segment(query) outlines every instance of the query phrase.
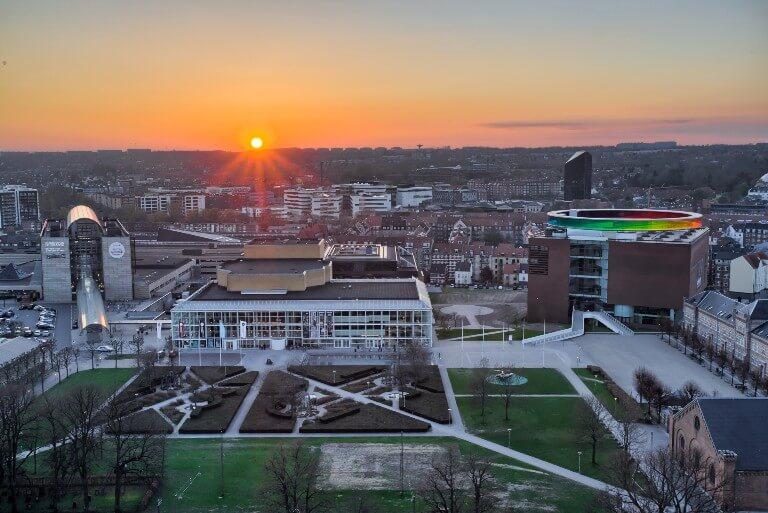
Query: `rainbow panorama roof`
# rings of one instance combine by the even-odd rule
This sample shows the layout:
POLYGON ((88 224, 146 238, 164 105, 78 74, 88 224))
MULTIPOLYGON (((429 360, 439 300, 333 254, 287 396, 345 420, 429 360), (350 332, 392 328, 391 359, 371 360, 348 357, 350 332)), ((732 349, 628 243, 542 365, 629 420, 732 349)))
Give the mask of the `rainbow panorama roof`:
POLYGON ((702 224, 702 218, 700 214, 682 211, 641 209, 572 209, 547 212, 549 227, 601 231, 674 231, 700 228, 702 224))

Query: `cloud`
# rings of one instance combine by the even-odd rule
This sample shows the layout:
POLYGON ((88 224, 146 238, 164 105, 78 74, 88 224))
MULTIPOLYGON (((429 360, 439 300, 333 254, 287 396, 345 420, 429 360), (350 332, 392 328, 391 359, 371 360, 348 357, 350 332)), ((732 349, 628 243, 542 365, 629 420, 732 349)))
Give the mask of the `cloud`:
POLYGON ((496 129, 506 129, 553 128, 567 130, 586 130, 603 128, 608 127, 620 127, 657 126, 662 125, 669 126, 686 125, 698 121, 693 118, 662 118, 660 119, 613 119, 553 120, 530 120, 508 121, 496 121, 481 123, 481 127, 496 129))

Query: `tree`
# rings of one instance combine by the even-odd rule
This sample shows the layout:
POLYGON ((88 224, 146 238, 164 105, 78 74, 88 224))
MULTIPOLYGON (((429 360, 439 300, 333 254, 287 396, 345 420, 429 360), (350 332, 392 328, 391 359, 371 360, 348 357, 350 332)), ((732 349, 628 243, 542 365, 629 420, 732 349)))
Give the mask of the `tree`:
MULTIPOLYGON (((510 416, 508 414, 512 396, 514 395, 514 387, 511 380, 506 380, 503 386, 502 394, 503 396, 505 412, 505 420, 508 421, 510 416)), ((511 373, 513 369, 512 365, 507 366, 500 371, 506 374, 507 373, 511 373)))
POLYGON ((688 451, 684 457, 677 457, 666 447, 655 451, 644 453, 638 462, 625 452, 619 452, 610 465, 611 482, 616 483, 616 488, 610 491, 602 492, 597 499, 602 511, 613 513, 625 513, 629 511, 637 513, 714 513, 722 511, 712 497, 723 489, 724 483, 713 484, 708 481, 704 458, 692 451, 688 451))
POLYGON ((101 448, 101 440, 98 429, 98 412, 104 398, 98 389, 90 383, 76 388, 65 398, 64 419, 68 444, 69 456, 74 471, 79 477, 83 500, 83 511, 88 511, 90 502, 89 479, 101 448))
POLYGON ((74 354, 71 345, 60 350, 58 354, 60 363, 65 369, 66 377, 69 377, 69 367, 73 360, 74 354))
POLYGON ((502 236, 499 230, 495 228, 490 228, 484 231, 483 238, 485 243, 492 246, 497 246, 502 240, 502 236))
POLYGON ((714 343, 711 335, 709 335, 706 340, 705 347, 706 355, 709 362, 709 370, 711 373, 712 369, 713 361, 715 357, 717 351, 717 347, 714 343))
POLYGON ((487 371, 482 365, 481 368, 472 369, 472 374, 470 383, 470 387, 473 395, 477 401, 480 408, 481 422, 485 425, 486 415, 485 417, 488 395, 488 391, 489 385, 487 371))
POLYGON ((290 443, 281 443, 265 465, 265 490, 266 500, 275 511, 282 511, 286 513, 312 513, 322 510, 326 505, 324 496, 317 486, 317 482, 319 474, 319 453, 305 446, 300 439, 290 443))
POLYGON ((685 382, 679 390, 679 394, 689 402, 701 397, 705 396, 706 394, 696 382, 690 380, 685 382))
POLYGON ((610 414, 594 396, 589 396, 579 403, 576 412, 576 418, 577 424, 583 438, 590 444, 591 450, 591 461, 593 465, 597 465, 596 456, 598 446, 605 436, 606 433, 605 422, 610 419, 610 414))
POLYGON ((480 281, 486 284, 487 284, 492 282, 494 277, 493 274, 492 270, 487 266, 486 266, 481 269, 480 276, 480 281))
POLYGON ((108 447, 111 452, 110 465, 110 471, 114 479, 114 513, 120 513, 124 486, 129 478, 140 478, 148 481, 160 476, 163 470, 165 449, 165 437, 157 431, 150 427, 145 434, 133 434, 125 415, 125 408, 123 404, 112 401, 107 406, 105 432, 110 443, 108 447))
POLYGON ((0 388, 0 436, 2 461, 0 477, 7 487, 11 500, 11 511, 15 513, 18 509, 17 499, 20 495, 18 488, 25 476, 24 464, 30 453, 28 452, 22 456, 18 456, 23 447, 31 447, 34 443, 34 424, 36 417, 31 407, 34 397, 30 384, 24 381, 18 380, 4 383, 0 388))
POLYGON ((763 375, 760 368, 755 367, 749 370, 749 380, 753 387, 753 394, 755 398, 757 396, 758 390, 761 384, 763 375))
POLYGON ((470 511, 473 513, 488 513, 496 509, 494 492, 496 488, 492 473, 492 466, 490 461, 480 457, 474 452, 470 452, 465 461, 464 468, 470 485, 471 497, 471 507, 470 511))
POLYGON ((95 359, 97 352, 97 348, 100 342, 99 340, 91 337, 86 337, 85 348, 89 355, 91 363, 91 369, 95 369, 95 359))
POLYGON ((618 431, 619 437, 618 441, 623 451, 630 455, 634 452, 638 445, 645 441, 645 436, 635 421, 629 413, 626 412, 616 413, 615 417, 618 423, 619 430, 618 431))
POLYGON ((135 355, 137 367, 141 365, 140 361, 143 348, 145 343, 143 334, 139 331, 133 335, 131 339, 130 345, 132 348, 135 355))
POLYGON ((409 384, 415 384, 426 378, 430 361, 430 353, 425 347, 416 342, 407 342, 398 353, 394 366, 393 373, 393 378, 395 382, 399 387, 403 387, 409 384))
POLYGON ((467 492, 462 475, 462 467, 461 456, 457 447, 451 446, 444 452, 433 458, 423 486, 423 499, 427 506, 429 511, 447 513, 461 513, 466 511, 467 492))
POLYGON ((65 489, 70 470, 70 460, 68 456, 68 449, 65 444, 66 440, 63 405, 62 401, 51 401, 48 395, 43 395, 44 405, 40 412, 41 431, 39 441, 48 446, 48 450, 43 453, 44 459, 49 470, 50 484, 51 489, 49 493, 50 507, 54 513, 58 511, 58 503, 65 489))
POLYGON ((650 399, 653 394, 653 390, 657 380, 653 374, 645 367, 639 367, 635 372, 633 376, 634 388, 641 400, 641 406, 643 398, 647 400, 648 406, 647 414, 650 416, 650 406, 651 408, 650 399))

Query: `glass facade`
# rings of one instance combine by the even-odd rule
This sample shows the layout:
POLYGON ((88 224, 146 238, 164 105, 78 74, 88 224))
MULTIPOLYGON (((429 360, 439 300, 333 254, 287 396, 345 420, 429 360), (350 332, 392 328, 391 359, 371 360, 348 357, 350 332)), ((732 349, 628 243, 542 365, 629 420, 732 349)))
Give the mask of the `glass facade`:
POLYGON ((432 342, 432 315, 430 309, 366 310, 343 309, 333 310, 304 310, 292 303, 291 308, 284 311, 266 310, 242 311, 172 311, 172 336, 176 348, 222 348, 230 350, 239 349, 269 348, 274 340, 284 340, 287 347, 325 348, 393 348, 411 341, 430 347, 432 342))

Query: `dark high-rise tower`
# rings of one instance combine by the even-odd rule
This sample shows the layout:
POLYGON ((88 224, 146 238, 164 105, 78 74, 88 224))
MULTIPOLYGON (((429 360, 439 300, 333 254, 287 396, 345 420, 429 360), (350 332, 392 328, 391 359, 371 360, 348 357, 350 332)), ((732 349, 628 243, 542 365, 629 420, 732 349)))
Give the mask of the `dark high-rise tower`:
POLYGON ((564 168, 564 200, 570 200, 587 199, 591 198, 592 180, 592 157, 590 153, 582 150, 575 153, 566 161, 564 168))

